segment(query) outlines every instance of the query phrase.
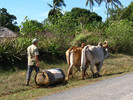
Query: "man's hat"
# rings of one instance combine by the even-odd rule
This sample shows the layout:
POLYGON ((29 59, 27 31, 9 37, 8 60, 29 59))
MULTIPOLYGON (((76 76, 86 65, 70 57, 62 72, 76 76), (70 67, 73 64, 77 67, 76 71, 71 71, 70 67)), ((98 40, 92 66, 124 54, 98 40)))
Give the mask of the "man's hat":
POLYGON ((32 44, 34 44, 38 42, 38 39, 33 39, 32 42, 32 44))

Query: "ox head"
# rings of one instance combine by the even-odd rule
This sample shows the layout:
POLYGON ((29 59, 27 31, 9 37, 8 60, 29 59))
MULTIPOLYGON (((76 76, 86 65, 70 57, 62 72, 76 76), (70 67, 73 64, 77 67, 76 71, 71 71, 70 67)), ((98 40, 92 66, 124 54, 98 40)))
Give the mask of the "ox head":
POLYGON ((105 40, 103 46, 104 52, 104 56, 105 58, 109 57, 109 53, 108 46, 108 41, 105 40))
POLYGON ((105 40, 103 44, 100 42, 99 41, 98 46, 102 47, 104 52, 104 58, 107 58, 109 56, 109 52, 107 46, 108 48, 108 41, 105 40))

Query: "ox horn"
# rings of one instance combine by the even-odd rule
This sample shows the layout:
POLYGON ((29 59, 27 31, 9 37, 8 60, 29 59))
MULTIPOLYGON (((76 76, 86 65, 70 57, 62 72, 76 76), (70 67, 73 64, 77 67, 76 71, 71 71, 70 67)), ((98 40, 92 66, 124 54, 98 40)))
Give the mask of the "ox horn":
POLYGON ((98 46, 103 46, 101 40, 98 44, 98 46))
POLYGON ((108 41, 105 40, 103 46, 105 48, 109 47, 108 46, 108 41))
POLYGON ((82 42, 81 48, 84 48, 85 46, 84 42, 83 44, 82 42))

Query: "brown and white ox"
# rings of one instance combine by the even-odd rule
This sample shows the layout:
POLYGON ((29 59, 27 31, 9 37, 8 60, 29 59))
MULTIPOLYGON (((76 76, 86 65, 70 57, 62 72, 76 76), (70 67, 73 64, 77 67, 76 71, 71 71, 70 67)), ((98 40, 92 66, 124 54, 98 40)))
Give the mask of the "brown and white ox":
POLYGON ((97 46, 89 45, 85 46, 82 50, 81 61, 82 78, 83 79, 84 79, 86 70, 87 70, 87 66, 88 68, 90 64, 91 68, 90 68, 93 75, 93 77, 99 77, 100 75, 99 73, 103 64, 104 59, 108 57, 109 55, 108 48, 107 50, 108 43, 109 42, 105 41, 106 44, 102 45, 102 44, 100 41, 99 44, 97 46), (97 72, 95 75, 93 68, 94 70, 94 66, 96 65, 97 72))
POLYGON ((82 50, 85 45, 86 44, 82 43, 81 47, 73 47, 69 48, 66 52, 66 56, 67 62, 69 66, 68 68, 68 72, 67 75, 66 80, 68 80, 70 75, 73 75, 73 71, 71 70, 73 70, 73 66, 74 66, 78 69, 76 70, 80 70, 81 62, 81 54, 82 50))

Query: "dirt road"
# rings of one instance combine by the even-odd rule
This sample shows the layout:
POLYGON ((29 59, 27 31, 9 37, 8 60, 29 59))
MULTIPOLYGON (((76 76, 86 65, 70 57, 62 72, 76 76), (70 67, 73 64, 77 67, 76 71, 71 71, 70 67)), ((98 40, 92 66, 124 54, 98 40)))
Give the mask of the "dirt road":
POLYGON ((43 98, 39 98, 36 100, 133 100, 133 73, 131 73, 129 74, 124 75, 117 77, 113 78, 102 81, 96 83, 91 85, 85 86, 79 88, 71 89, 73 90, 68 90, 63 92, 57 93, 47 96, 41 97, 43 98))

